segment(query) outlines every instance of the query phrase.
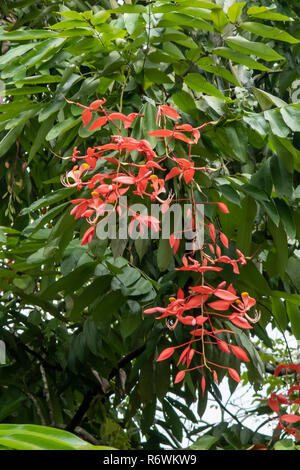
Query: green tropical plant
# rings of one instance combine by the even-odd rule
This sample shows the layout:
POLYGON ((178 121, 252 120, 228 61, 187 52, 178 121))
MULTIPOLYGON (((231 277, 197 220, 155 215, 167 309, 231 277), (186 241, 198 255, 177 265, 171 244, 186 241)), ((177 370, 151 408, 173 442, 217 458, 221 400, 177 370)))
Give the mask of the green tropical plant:
MULTIPOLYGON (((80 434, 80 427, 101 445, 123 448, 144 448, 179 447, 187 433, 194 439, 206 432, 201 423, 210 394, 220 404, 222 399, 218 385, 211 381, 202 395, 199 371, 194 371, 183 385, 173 384, 177 369, 171 360, 155 362, 160 353, 172 343, 182 344, 184 330, 180 327, 171 332, 160 322, 141 313, 151 305, 166 305, 169 297, 187 282, 187 273, 173 270, 176 260, 168 243, 129 242, 115 241, 108 244, 96 239, 91 244, 81 245, 82 237, 88 227, 87 223, 70 215, 69 201, 77 197, 77 188, 62 188, 59 176, 70 169, 67 159, 76 147, 83 151, 109 142, 112 128, 103 128, 90 131, 83 125, 79 103, 85 106, 105 96, 108 109, 126 114, 137 113, 144 115, 132 126, 132 137, 146 140, 159 151, 157 139, 146 133, 156 130, 156 104, 173 106, 193 128, 212 120, 217 124, 201 129, 201 137, 193 149, 192 159, 197 165, 215 168, 213 173, 197 173, 198 201, 223 202, 231 212, 229 216, 208 205, 206 214, 248 259, 239 276, 226 269, 212 280, 234 283, 238 292, 248 292, 256 300, 261 319, 250 332, 236 334, 237 345, 246 350, 250 360, 242 371, 257 392, 262 385, 267 371, 273 373, 260 349, 273 346, 269 333, 271 327, 300 339, 299 321, 300 157, 300 107, 298 96, 300 24, 298 6, 290 2, 276 2, 271 8, 268 2, 212 2, 196 0, 127 2, 120 6, 113 1, 68 0, 63 3, 55 1, 7 0, 0 5, 2 53, 0 57, 1 100, 0 115, 1 200, 0 215, 1 262, 0 271, 0 338, 6 346, 6 363, 0 366, 0 421, 6 426, 22 423, 57 427, 80 434), (197 411, 190 409, 196 399, 197 411), (187 430, 186 419, 192 428, 187 430)), ((248 448, 253 442, 253 434, 237 422, 234 429, 220 445, 235 448, 248 448)), ((240 369, 240 360, 219 351, 214 359, 236 370, 240 369)), ((185 155, 182 142, 176 142, 176 152, 185 155)), ((216 434, 221 436, 228 423, 221 423, 216 434)), ((230 378, 229 385, 233 393, 237 384, 230 378)), ((259 435, 260 442, 269 442, 266 437, 259 435)))

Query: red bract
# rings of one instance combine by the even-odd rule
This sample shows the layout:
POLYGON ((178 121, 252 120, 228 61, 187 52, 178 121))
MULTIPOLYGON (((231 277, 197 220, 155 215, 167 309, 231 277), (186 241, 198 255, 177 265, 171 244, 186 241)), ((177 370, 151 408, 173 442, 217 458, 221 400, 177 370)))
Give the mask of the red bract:
POLYGON ((185 375, 185 371, 179 371, 176 376, 175 379, 174 383, 176 384, 180 382, 184 379, 185 375))
POLYGON ((157 359, 157 362, 162 361, 166 359, 167 359, 172 356, 175 350, 174 346, 169 348, 167 348, 163 351, 161 353, 157 359))
POLYGON ((295 372, 300 372, 300 365, 296 364, 281 364, 275 368, 274 375, 277 377, 281 371, 285 369, 286 371, 288 370, 297 371, 295 372))
POLYGON ((248 362, 249 362, 249 359, 247 355, 244 350, 240 347, 238 346, 232 345, 230 346, 233 353, 233 354, 243 361, 248 362))
MULTIPOLYGON (((240 381, 239 373, 232 368, 211 362, 207 356, 207 346, 216 348, 222 352, 231 353, 246 363, 250 360, 243 348, 221 339, 223 334, 234 335, 233 331, 223 327, 220 322, 228 320, 241 329, 252 329, 251 323, 258 321, 258 313, 252 319, 248 314, 257 302, 247 293, 242 293, 240 298, 231 283, 227 288, 225 281, 214 281, 223 271, 222 264, 231 264, 235 274, 239 274, 239 266, 246 263, 245 257, 237 248, 235 258, 221 252, 229 247, 229 241, 225 233, 215 227, 213 219, 204 217, 205 222, 197 220, 197 210, 202 202, 196 199, 195 192, 202 192, 195 177, 197 171, 211 171, 206 167, 197 167, 192 155, 192 147, 201 137, 200 130, 206 126, 216 124, 211 121, 195 127, 188 123, 178 124, 180 115, 174 108, 166 104, 158 105, 156 123, 164 128, 145 130, 147 135, 161 139, 158 155, 147 139, 137 139, 133 137, 131 127, 135 119, 143 116, 138 113, 126 114, 105 108, 106 99, 92 101, 88 107, 74 102, 83 109, 82 117, 83 125, 91 131, 108 126, 116 129, 110 140, 88 148, 85 156, 75 147, 71 156, 62 159, 70 158, 74 165, 61 180, 64 186, 85 189, 84 196, 73 199, 71 213, 77 220, 81 219, 91 224, 82 237, 81 245, 90 243, 95 235, 96 228, 111 215, 121 215, 127 210, 129 217, 129 235, 133 234, 134 227, 143 235, 149 228, 158 234, 162 231, 159 218, 134 209, 120 197, 126 195, 129 201, 140 199, 145 204, 159 203, 162 214, 166 214, 177 199, 178 187, 182 187, 185 201, 191 204, 184 219, 188 222, 185 229, 179 232, 174 228, 168 239, 174 255, 183 247, 180 241, 186 232, 199 230, 199 224, 205 227, 209 240, 201 248, 197 246, 197 232, 193 237, 189 251, 182 259, 182 265, 176 265, 175 271, 186 271, 186 279, 194 279, 193 284, 178 289, 176 297, 172 297, 161 306, 147 308, 143 313, 159 315, 155 319, 164 321, 168 329, 172 331, 180 324, 188 339, 185 343, 166 348, 159 354, 157 361, 172 360, 176 349, 180 350, 178 364, 187 368, 176 373, 175 384, 180 383, 190 370, 201 369, 201 386, 202 395, 206 394, 206 381, 211 373, 213 381, 218 382, 217 367, 226 368, 233 380, 240 381), (188 148, 179 157, 173 149, 174 138, 180 148, 188 148), (167 128, 173 121, 173 129, 167 128), (160 149, 165 145, 165 153, 160 149)), ((229 213, 228 207, 222 202, 211 202, 208 196, 203 204, 214 204, 222 213, 229 213)), ((278 395, 273 403, 282 403, 282 399, 278 395)), ((293 389, 290 395, 297 390, 293 389)))
MULTIPOLYGON (((286 396, 282 393, 274 393, 273 391, 267 401, 270 408, 277 416, 271 419, 277 419, 278 423, 277 428, 279 432, 278 438, 283 431, 300 439, 300 430, 289 425, 295 424, 300 422, 300 416, 298 412, 298 406, 300 402, 299 396, 300 386, 299 378, 296 374, 300 372, 300 366, 297 364, 281 364, 275 368, 274 375, 276 378, 282 370, 288 370, 293 371, 291 375, 285 377, 287 392, 286 396), (290 386, 291 382, 297 382, 291 386, 290 386), (293 395, 296 391, 296 397, 293 395), (284 412, 283 411, 283 407, 285 407, 284 412)), ((279 380, 278 383, 281 387, 282 380, 279 380)))
POLYGON ((177 111, 173 108, 167 105, 159 105, 156 119, 156 125, 160 125, 161 116, 164 115, 171 118, 176 120, 180 119, 180 116, 177 111))
POLYGON ((81 244, 82 245, 87 244, 85 243, 90 243, 93 237, 95 230, 95 226, 92 226, 86 231, 82 239, 81 244))
POLYGON ((232 368, 228 368, 229 375, 233 378, 231 379, 233 379, 238 382, 240 382, 240 377, 236 370, 232 368))

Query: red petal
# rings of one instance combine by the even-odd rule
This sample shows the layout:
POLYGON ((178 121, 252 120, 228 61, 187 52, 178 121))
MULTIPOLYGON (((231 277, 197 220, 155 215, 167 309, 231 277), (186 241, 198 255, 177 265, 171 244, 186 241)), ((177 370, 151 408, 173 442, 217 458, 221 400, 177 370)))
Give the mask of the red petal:
POLYGON ((231 211, 229 211, 227 206, 225 205, 227 204, 221 203, 219 201, 218 205, 219 209, 223 212, 225 213, 229 213, 231 211))
POLYGON ((227 249, 229 245, 229 244, 227 236, 223 233, 221 231, 220 235, 220 239, 223 244, 227 249))
POLYGON ((294 370, 298 372, 300 372, 300 365, 294 364, 281 364, 275 368, 274 375, 277 376, 278 376, 280 371, 283 369, 287 369, 294 370))
POLYGON ((185 375, 185 371, 182 371, 178 372, 175 378, 174 384, 175 382, 175 384, 180 382, 184 379, 185 375))
POLYGON ((249 362, 249 359, 247 355, 244 350, 241 347, 233 345, 232 344, 231 349, 235 356, 242 360, 246 362, 249 362))
POLYGON ((180 356, 178 361, 177 366, 181 363, 184 364, 187 358, 187 355, 189 351, 190 347, 191 346, 187 346, 183 351, 180 356))
POLYGON ((189 325, 195 325, 196 323, 196 319, 192 316, 187 316, 185 317, 178 317, 178 319, 182 324, 189 325))
POLYGON ((91 103, 89 107, 90 109, 95 110, 102 106, 106 101, 106 99, 102 99, 104 100, 96 100, 91 103))
POLYGON ((183 134, 178 132, 174 132, 173 134, 174 138, 178 139, 179 140, 183 141, 190 144, 194 142, 192 141, 184 135, 183 134))
POLYGON ((169 239, 170 247, 173 248, 174 248, 176 240, 175 236, 173 235, 175 234, 171 234, 169 239))
POLYGON ((174 167, 174 169, 173 167, 167 175, 166 174, 165 181, 166 181, 180 174, 181 172, 181 171, 178 167, 174 167))
POLYGON ((201 385, 202 392, 202 396, 204 395, 206 383, 205 378, 206 377, 202 376, 201 385))
POLYGON ((240 316, 233 316, 229 318, 232 323, 238 327, 242 329, 252 329, 252 327, 248 322, 247 320, 240 316))
POLYGON ((277 414, 279 414, 279 404, 276 398, 272 397, 268 399, 268 404, 272 411, 273 411, 277 414))
POLYGON ((167 116, 177 120, 178 119, 180 119, 180 116, 177 111, 173 108, 167 105, 160 105, 159 107, 163 114, 165 114, 167 116))
POLYGON ((134 184, 134 179, 133 177, 125 176, 119 176, 113 179, 114 182, 118 182, 124 184, 134 184))
POLYGON ((215 228, 213 224, 209 224, 209 230, 212 241, 215 243, 215 228))
POLYGON ((180 288, 179 287, 177 294, 177 299, 184 299, 184 293, 182 289, 180 288))
POLYGON ((212 287, 206 286, 202 285, 204 286, 196 286, 191 288, 191 290, 196 292, 205 294, 209 294, 215 291, 213 290, 215 289, 210 288, 212 287))
POLYGON ((230 350, 228 345, 225 341, 219 340, 218 339, 217 345, 220 350, 227 353, 230 353, 230 350))
POLYGON ((82 117, 83 125, 85 128, 87 124, 91 121, 92 117, 93 116, 91 111, 88 109, 84 109, 86 110, 82 113, 82 117))
POLYGON ((158 137, 168 137, 173 135, 173 131, 166 129, 161 129, 150 132, 147 132, 148 135, 158 137))
POLYGON ((190 169, 185 171, 184 172, 184 179, 186 184, 187 184, 193 179, 195 172, 195 170, 194 169, 190 169))
POLYGON ((96 130, 94 129, 101 128, 107 121, 107 117, 105 116, 103 116, 95 120, 91 127, 90 126, 89 131, 96 130))
POLYGON ((231 368, 229 368, 228 371, 230 375, 235 381, 240 382, 240 377, 237 371, 231 368))
POLYGON ((230 305, 232 303, 224 300, 218 300, 220 301, 215 301, 211 303, 208 304, 210 307, 216 310, 220 311, 224 311, 228 310, 228 309, 230 305))
POLYGON ((169 348, 165 348, 167 349, 163 350, 159 356, 156 361, 158 362, 167 359, 172 356, 175 350, 174 346, 169 348))
POLYGON ((206 321, 209 318, 202 315, 200 315, 196 317, 196 323, 198 326, 202 326, 206 321))
POLYGON ((227 290, 220 289, 216 289, 214 292, 214 294, 215 296, 221 298, 219 299, 225 300, 229 302, 232 302, 238 299, 239 298, 227 290))
POLYGON ((85 233, 82 239, 81 244, 82 245, 87 244, 85 243, 90 243, 93 237, 95 230, 96 226, 91 226, 85 233))
POLYGON ((286 415, 282 415, 280 418, 281 421, 284 421, 288 423, 295 423, 300 421, 300 417, 299 415, 295 415, 287 414, 286 415))
POLYGON ((203 302, 203 297, 202 295, 198 295, 193 297, 185 304, 185 310, 193 309, 199 307, 203 302))
POLYGON ((156 308, 151 308, 144 310, 144 313, 149 314, 157 313, 158 312, 163 313, 167 310, 165 308, 159 307, 154 307, 156 308))

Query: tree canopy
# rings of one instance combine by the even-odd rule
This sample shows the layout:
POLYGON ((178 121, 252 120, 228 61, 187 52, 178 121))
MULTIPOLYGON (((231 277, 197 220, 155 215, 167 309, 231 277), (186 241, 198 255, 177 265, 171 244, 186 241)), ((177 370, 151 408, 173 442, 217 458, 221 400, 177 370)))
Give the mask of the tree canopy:
MULTIPOLYGON (((2 51, 0 58, 0 195, 0 244, 0 338, 7 349, 5 362, 0 368, 0 434, 0 445, 9 447, 4 438, 7 424, 48 425, 78 434, 91 443, 123 449, 180 448, 186 436, 208 448, 243 449, 259 443, 265 446, 271 438, 237 423, 222 422, 211 428, 201 422, 210 395, 222 406, 219 384, 226 375, 232 393, 237 385, 236 377, 226 373, 229 369, 241 374, 243 383, 250 383, 258 393, 267 382, 271 394, 284 382, 272 377, 277 365, 296 362, 295 351, 286 343, 286 333, 300 342, 300 97, 300 11, 296 1, 252 2, 181 0, 125 1, 121 6, 113 0, 58 0, 4 0, 0 6, 0 35, 2 51), (159 157, 165 154, 164 140, 170 135, 174 119, 194 130, 202 126, 189 156, 195 168, 210 168, 191 175, 194 201, 205 204, 205 216, 222 236, 227 256, 232 258, 239 249, 246 261, 235 273, 229 265, 207 275, 211 285, 232 284, 240 297, 244 293, 256 300, 254 311, 259 320, 248 330, 219 319, 218 328, 234 330, 230 342, 237 353, 242 348, 248 360, 207 344, 206 358, 228 369, 218 370, 218 383, 207 373, 204 388, 201 369, 192 370, 182 381, 177 381, 179 354, 157 361, 163 351, 186 342, 187 326, 179 322, 176 328, 168 328, 165 322, 143 312, 150 308, 165 308, 181 289, 187 289, 194 273, 179 270, 184 252, 182 245, 176 251, 168 239, 101 240, 95 236, 87 243, 81 243, 89 227, 88 221, 71 213, 70 201, 87 196, 79 186, 63 187, 61 177, 72 170, 71 158, 110 143, 117 126, 106 117, 105 125, 95 125, 97 107, 90 104, 104 99, 108 112, 127 116, 136 114, 121 136, 146 141, 159 157), (283 347, 279 355, 270 332, 274 328, 282 335, 283 347), (159 108, 168 134, 157 134, 159 108)), ((177 199, 187 197, 189 180, 181 167, 181 178, 172 178, 172 187, 177 199)), ((174 138, 167 148, 179 157, 187 158, 187 140, 174 138)), ((278 407, 260 401, 255 412, 272 417, 278 407)), ((116 154, 113 150, 107 155, 112 165, 116 154)), ((230 341, 226 330, 219 338, 230 341)), ((134 148, 132 161, 140 163, 134 148)), ((95 171, 104 170, 100 159, 95 171)), ((139 202, 138 195, 131 195, 133 203, 139 202)), ((175 164, 165 163, 169 172, 175 164)), ((206 227, 205 238, 213 235, 206 227)))

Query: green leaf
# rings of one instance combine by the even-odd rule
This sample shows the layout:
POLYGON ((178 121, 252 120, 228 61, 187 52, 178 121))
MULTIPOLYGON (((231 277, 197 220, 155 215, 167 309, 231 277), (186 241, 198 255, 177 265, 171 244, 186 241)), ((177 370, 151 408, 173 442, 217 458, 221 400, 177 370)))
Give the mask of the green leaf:
POLYGON ((46 136, 46 141, 50 141, 57 138, 59 136, 63 134, 74 127, 78 124, 81 123, 81 117, 75 119, 72 117, 70 117, 65 120, 53 126, 46 136))
POLYGON ((225 58, 237 63, 243 64, 251 69, 265 71, 271 70, 269 68, 253 59, 247 55, 246 55, 227 47, 220 47, 213 49, 213 53, 217 55, 225 58))
POLYGON ((8 32, 0 34, 0 40, 3 41, 11 41, 39 39, 42 39, 52 37, 56 37, 56 33, 52 31, 40 30, 27 29, 23 31, 21 30, 8 32))
POLYGON ((50 427, 35 425, 2 424, 1 424, 0 425, 0 445, 16 450, 100 450, 111 449, 113 448, 102 446, 94 446, 86 442, 80 438, 66 431, 50 427))
POLYGON ((280 110, 276 109, 269 109, 264 112, 264 116, 265 118, 270 124, 271 129, 274 134, 278 136, 283 138, 288 136, 290 133, 290 129, 286 126, 282 117, 280 113, 280 110))
POLYGON ((211 15, 212 20, 215 28, 218 32, 222 33, 229 22, 223 10, 219 9, 220 10, 214 10, 211 15))
POLYGON ((181 110, 186 113, 191 113, 197 109, 194 101, 191 95, 188 93, 184 91, 180 91, 175 93, 171 96, 176 106, 181 110))
POLYGON ((279 328, 283 331, 285 331, 288 323, 288 319, 286 310, 284 302, 279 298, 277 297, 271 297, 272 312, 274 316, 276 322, 279 328))
POLYGON ((182 13, 165 13, 161 21, 160 20, 159 26, 164 26, 168 27, 173 23, 177 25, 185 26, 189 28, 195 28, 206 31, 213 31, 214 29, 212 25, 204 20, 203 19, 195 18, 192 16, 186 15, 182 13))
POLYGON ((0 57, 0 66, 10 63, 16 58, 19 58, 25 53, 31 49, 35 46, 35 43, 29 43, 31 44, 26 44, 19 46, 15 47, 11 47, 7 52, 0 57))
MULTIPOLYGON (((86 286, 83 292, 79 295, 74 297, 74 304, 69 312, 69 319, 74 320, 79 319, 83 313, 86 307, 89 307, 93 302, 97 300, 98 305, 101 297, 109 288, 111 281, 111 276, 102 276, 95 279, 90 285, 86 286)), ((98 311, 95 306, 94 305, 93 312, 93 318, 95 322, 97 322, 98 316, 98 311)), ((119 292, 119 298, 123 298, 122 297, 119 292)), ((103 313, 102 308, 99 312, 103 313)))
POLYGON ((166 424, 177 439, 180 441, 182 440, 182 426, 179 418, 177 414, 173 408, 170 404, 166 399, 164 399, 162 405, 163 403, 163 412, 166 424))
POLYGON ((255 6, 253 7, 252 7, 247 10, 247 14, 250 16, 253 16, 257 18, 269 20, 274 21, 291 21, 291 18, 289 17, 273 11, 263 6, 261 7, 255 6))
POLYGON ((282 221, 287 234, 291 239, 295 239, 296 233, 296 227, 292 212, 290 208, 284 200, 276 198, 274 201, 276 205, 277 209, 282 221))
POLYGON ((164 271, 168 269, 172 261, 173 257, 173 253, 168 239, 160 239, 159 242, 157 254, 157 261, 158 267, 160 271, 164 271))
POLYGON ((241 209, 242 207, 240 222, 237 232, 237 236, 236 245, 239 250, 246 255, 251 255, 251 246, 253 225, 257 210, 257 207, 254 199, 248 196, 246 196, 241 204, 241 209))
POLYGON ((241 200, 241 199, 238 192, 230 185, 228 184, 221 184, 223 185, 218 185, 218 190, 223 194, 226 199, 236 205, 240 206, 241 200))
POLYGON ((21 213, 23 214, 21 215, 29 214, 29 213, 41 208, 46 207, 61 201, 62 200, 67 199, 75 192, 73 188, 62 188, 55 191, 49 193, 45 195, 39 199, 33 202, 28 208, 24 208, 21 213))
POLYGON ((253 262, 247 259, 247 264, 240 268, 240 279, 244 286, 246 290, 249 286, 262 295, 269 295, 274 295, 274 291, 271 291, 268 283, 265 278, 260 272, 253 262))
POLYGON ((78 20, 82 21, 84 17, 83 14, 80 13, 76 11, 70 10, 65 10, 67 11, 58 12, 56 13, 70 19, 78 20))
POLYGON ((291 198, 293 189, 293 175, 286 170, 281 161, 277 155, 273 155, 269 161, 270 169, 272 180, 276 193, 278 197, 284 197, 291 198))
POLYGON ((278 441, 274 444, 274 450, 281 451, 287 451, 296 450, 296 447, 294 442, 293 439, 289 439, 285 438, 278 441))
POLYGON ((172 83, 172 81, 169 76, 165 73, 155 68, 146 68, 144 74, 145 72, 145 80, 146 88, 147 88, 152 84, 165 84, 172 83))
POLYGON ((21 133, 24 127, 24 123, 22 123, 15 127, 10 130, 3 138, 0 143, 0 158, 5 155, 12 146, 14 144, 21 133))
POLYGON ((274 204, 273 200, 268 200, 270 201, 260 201, 261 204, 267 214, 274 224, 278 227, 280 221, 280 217, 275 204, 274 204))
POLYGON ((39 128, 35 138, 32 145, 30 149, 28 163, 32 160, 41 147, 46 138, 47 134, 49 133, 53 126, 54 120, 55 122, 56 117, 57 116, 53 115, 46 120, 45 120, 39 128))
POLYGON ((252 184, 243 184, 240 188, 243 192, 253 197, 254 200, 263 201, 269 201, 268 195, 262 190, 258 188, 252 184))
POLYGON ((295 107, 291 106, 285 106, 287 107, 283 107, 279 110, 285 122, 293 132, 300 132, 300 110, 295 107))
POLYGON ((295 305, 296 304, 289 302, 287 299, 286 304, 287 314, 291 323, 291 329, 293 334, 298 342, 300 339, 300 310, 299 306, 295 305))
POLYGON ((254 55, 266 61, 270 61, 272 62, 280 60, 284 60, 285 58, 279 54, 273 49, 265 44, 258 42, 249 41, 241 36, 233 36, 231 37, 227 37, 225 41, 231 48, 241 53, 250 55, 254 55))
POLYGON ((91 277, 95 269, 96 262, 92 262, 81 265, 77 268, 66 276, 62 277, 53 283, 47 286, 44 291, 41 291, 40 295, 47 300, 53 299, 59 297, 59 292, 64 292, 65 296, 74 292, 78 289, 82 287, 87 280, 91 277))
POLYGON ((59 75, 48 75, 44 74, 42 75, 36 75, 27 77, 21 80, 18 80, 14 82, 16 85, 29 84, 33 84, 46 83, 44 84, 53 83, 57 83, 61 81, 61 76, 59 75))
POLYGON ((245 2, 240 2, 242 3, 234 3, 228 8, 227 15, 231 22, 234 23, 240 18, 243 8, 246 4, 245 2))
POLYGON ((231 150, 233 153, 236 159, 241 161, 246 162, 248 158, 248 150, 247 152, 248 144, 248 136, 244 126, 240 125, 240 123, 233 123, 229 126, 225 126, 225 133, 227 138, 230 143, 231 150))
POLYGON ((70 29, 84 27, 89 27, 89 23, 85 21, 79 20, 65 20, 51 25, 50 29, 54 29, 55 30, 59 29, 63 30, 66 29, 70 29))
POLYGON ((292 282, 297 290, 298 291, 300 292, 300 278, 299 274, 300 270, 300 260, 299 258, 295 256, 291 256, 288 261, 286 271, 292 282))
POLYGON ((259 113, 255 113, 247 112, 243 117, 244 122, 246 122, 252 129, 256 131, 263 136, 266 136, 269 132, 269 127, 264 116, 265 115, 263 115, 259 113))
POLYGON ((214 64, 210 64, 208 60, 205 58, 198 60, 197 64, 200 68, 211 73, 222 77, 226 80, 230 82, 235 84, 236 86, 240 86, 239 82, 237 80, 231 72, 224 67, 221 67, 214 64), (205 63, 208 62, 208 64, 205 63))
POLYGON ((199 92, 205 93, 209 95, 217 97, 221 99, 226 100, 226 98, 215 86, 210 83, 200 74, 194 73, 189 73, 184 79, 185 84, 194 91, 199 92))
POLYGON ((142 5, 122 5, 110 10, 108 10, 110 14, 123 13, 146 13, 147 11, 147 7, 142 5))
POLYGON ((286 102, 275 96, 263 90, 261 90, 257 88, 253 88, 253 91, 261 107, 264 111, 270 108, 274 105, 274 106, 279 107, 286 106, 286 102))
POLYGON ((112 316, 119 311, 124 302, 124 297, 120 293, 120 291, 112 291, 107 293, 96 303, 97 307, 93 308, 93 319, 96 325, 100 325, 104 321, 111 320, 112 316))
POLYGON ((278 297, 286 300, 293 304, 300 306, 300 298, 298 294, 293 294, 282 291, 273 290, 269 293, 274 297, 278 297))
POLYGON ((143 120, 143 128, 144 138, 149 141, 152 146, 155 146, 157 142, 157 138, 152 136, 149 136, 148 133, 153 131, 157 129, 156 122, 157 108, 151 104, 147 102, 142 109, 141 115, 142 113, 144 117, 143 120))
POLYGON ((191 450, 209 450, 218 440, 218 438, 214 436, 208 435, 204 435, 196 440, 189 448, 191 450))
POLYGON ((284 275, 288 260, 288 250, 287 237, 281 221, 278 228, 274 225, 272 221, 269 221, 268 227, 273 239, 276 251, 274 254, 274 261, 276 265, 276 273, 283 277, 284 275))
POLYGON ((252 22, 245 22, 238 25, 243 29, 249 31, 254 34, 264 37, 285 42, 292 44, 296 44, 300 41, 289 34, 285 31, 272 26, 268 26, 262 23, 252 22))

